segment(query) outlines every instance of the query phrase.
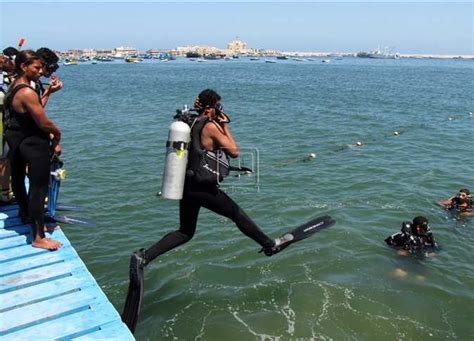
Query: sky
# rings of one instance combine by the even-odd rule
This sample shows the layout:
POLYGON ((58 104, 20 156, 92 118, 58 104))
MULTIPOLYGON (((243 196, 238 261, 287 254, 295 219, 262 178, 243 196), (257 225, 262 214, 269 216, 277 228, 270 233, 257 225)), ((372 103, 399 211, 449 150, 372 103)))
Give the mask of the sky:
POLYGON ((400 53, 474 54, 474 2, 459 2, 421 1, 416 3, 405 1, 394 2, 378 1, 359 2, 347 0, 343 2, 302 1, 298 2, 273 1, 207 2, 177 0, 173 2, 155 1, 132 2, 122 1, 34 1, 12 1, 0 0, 0 39, 2 47, 16 45, 20 37, 26 38, 25 48, 36 48, 46 46, 56 50, 93 48, 136 47, 143 53, 148 49, 172 48, 188 45, 206 45, 225 48, 229 41, 238 38, 247 43, 248 47, 289 51, 354 52, 372 50, 378 47, 388 47, 400 53))

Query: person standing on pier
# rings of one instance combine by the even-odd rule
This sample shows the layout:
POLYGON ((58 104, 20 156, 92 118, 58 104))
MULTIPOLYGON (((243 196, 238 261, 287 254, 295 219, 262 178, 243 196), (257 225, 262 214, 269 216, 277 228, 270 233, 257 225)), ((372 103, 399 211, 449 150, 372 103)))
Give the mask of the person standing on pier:
POLYGON ((31 86, 31 82, 37 82, 42 74, 43 64, 41 59, 34 51, 26 50, 19 53, 15 60, 16 80, 9 89, 5 101, 5 138, 9 147, 8 156, 11 162, 12 180, 12 188, 19 206, 19 215, 23 223, 30 222, 32 227, 32 246, 50 250, 55 250, 61 247, 61 243, 45 237, 44 228, 44 203, 48 188, 50 173, 50 162, 51 152, 61 154, 61 148, 59 144, 61 136, 61 130, 46 116, 39 95, 31 86), (25 179, 27 166, 30 185, 28 195, 25 186, 25 179))
POLYGON ((45 107, 51 94, 58 91, 62 89, 63 83, 55 76, 53 74, 59 67, 58 62, 59 58, 50 48, 42 47, 36 51, 43 63, 42 76, 50 79, 50 83, 46 88, 40 80, 37 81, 36 85, 41 97, 41 101, 44 108, 45 107))

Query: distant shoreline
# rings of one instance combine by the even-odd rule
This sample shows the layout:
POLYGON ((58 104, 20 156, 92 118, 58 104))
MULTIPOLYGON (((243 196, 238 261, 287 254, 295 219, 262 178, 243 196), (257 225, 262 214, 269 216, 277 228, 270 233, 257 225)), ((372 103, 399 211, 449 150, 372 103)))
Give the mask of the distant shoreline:
MULTIPOLYGON (((432 59, 474 59, 474 54, 439 54, 417 53, 398 53, 399 58, 403 58, 432 59)), ((355 57, 356 53, 350 52, 281 52, 284 54, 293 56, 312 57, 331 57, 335 56, 348 57, 355 57)))

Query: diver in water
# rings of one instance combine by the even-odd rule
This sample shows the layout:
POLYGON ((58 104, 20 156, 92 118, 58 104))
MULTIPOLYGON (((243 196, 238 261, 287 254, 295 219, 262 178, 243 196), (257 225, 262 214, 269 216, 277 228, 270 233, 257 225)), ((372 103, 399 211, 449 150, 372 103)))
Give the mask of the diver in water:
POLYGON ((469 189, 465 188, 460 189, 457 195, 449 198, 438 203, 440 206, 449 210, 459 212, 460 215, 465 216, 474 216, 473 202, 470 193, 469 189))
POLYGON ((399 249, 398 255, 408 255, 409 253, 413 254, 433 251, 438 248, 438 244, 434 240, 428 221, 428 219, 422 216, 416 216, 412 222, 403 222, 400 232, 393 234, 385 239, 385 241, 388 245, 399 249))

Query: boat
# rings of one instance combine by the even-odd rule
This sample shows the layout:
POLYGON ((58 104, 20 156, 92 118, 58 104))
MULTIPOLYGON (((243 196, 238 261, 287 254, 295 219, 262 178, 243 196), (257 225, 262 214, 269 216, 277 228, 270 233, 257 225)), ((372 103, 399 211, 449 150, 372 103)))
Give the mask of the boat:
POLYGON ((79 63, 77 59, 72 59, 66 58, 63 63, 64 66, 74 65, 78 65, 79 63))
POLYGON ((138 63, 142 61, 142 59, 137 57, 130 56, 128 57, 124 58, 125 62, 130 63, 138 63))
POLYGON ((295 57, 293 58, 292 59, 292 60, 296 61, 300 61, 298 62, 303 61, 304 61, 304 59, 295 57))
POLYGON ((101 62, 113 62, 114 60, 113 58, 105 56, 100 56, 102 57, 98 57, 97 60, 101 62))
POLYGON ((191 51, 192 52, 187 52, 186 54, 186 58, 199 58, 203 56, 197 52, 191 51))
POLYGON ((382 50, 378 48, 369 52, 359 52, 357 53, 357 57, 362 58, 385 59, 399 59, 400 57, 399 53, 393 52, 386 47, 382 50))
POLYGON ((323 58, 322 63, 330 63, 330 59, 324 59, 323 58))
POLYGON ((286 60, 289 58, 287 56, 283 55, 275 57, 280 60, 286 60))
POLYGON ((265 59, 265 63, 276 63, 276 61, 271 59, 265 59))
POLYGON ((250 57, 251 62, 252 61, 257 61, 261 59, 258 57, 250 57))

